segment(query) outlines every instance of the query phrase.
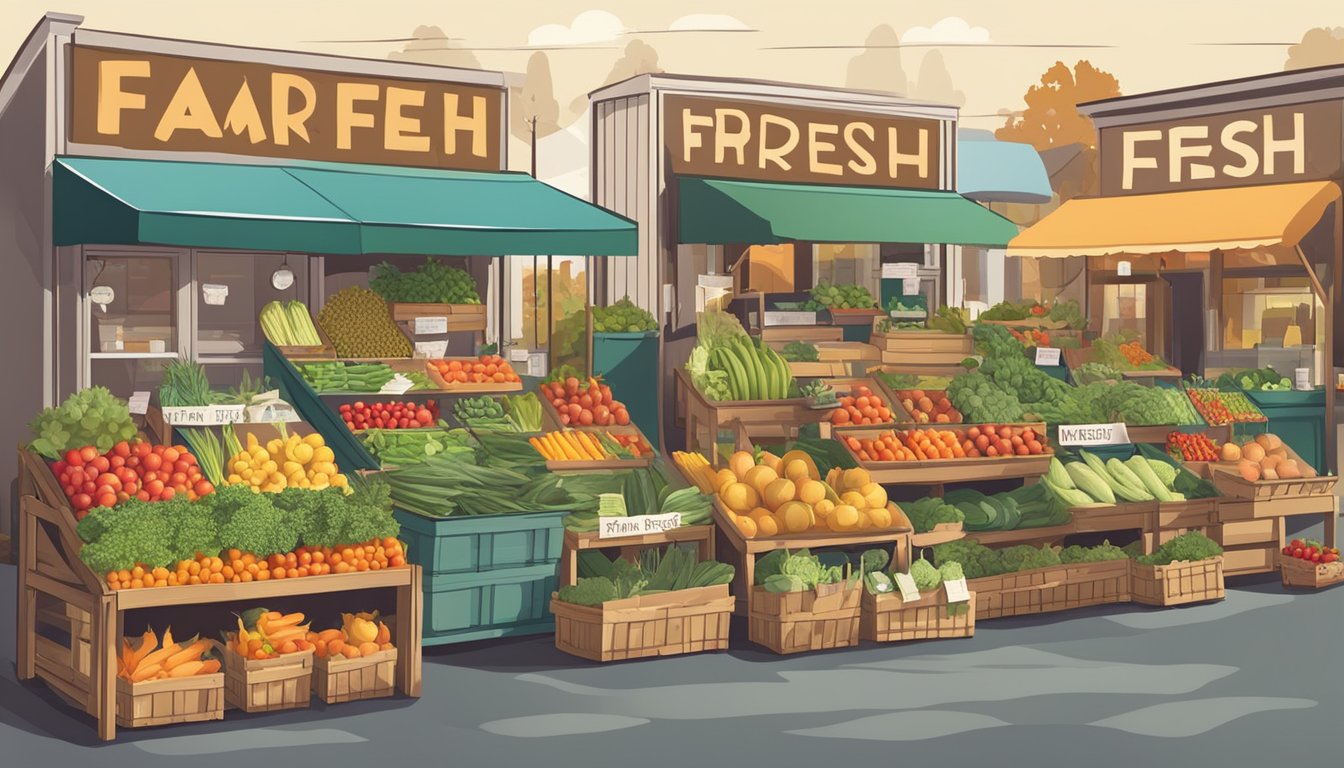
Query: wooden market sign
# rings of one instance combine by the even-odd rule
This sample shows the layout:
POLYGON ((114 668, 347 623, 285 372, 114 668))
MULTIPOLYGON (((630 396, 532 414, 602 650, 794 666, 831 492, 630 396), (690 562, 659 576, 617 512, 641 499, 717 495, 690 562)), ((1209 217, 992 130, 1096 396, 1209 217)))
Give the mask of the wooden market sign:
POLYGON ((940 189, 941 150, 939 120, 725 99, 668 96, 663 104, 666 114, 666 143, 674 174, 796 183, 813 183, 929 189, 940 189))
POLYGON ((1102 195, 1115 195, 1330 179, 1339 177, 1341 169, 1341 106, 1335 101, 1216 114, 1180 120, 1107 127, 1100 130, 1102 195))
POLYGON ((279 67, 268 64, 183 57, 81 46, 73 46, 70 140, 77 143, 115 146, 140 150, 213 152, 283 158, 473 170, 498 171, 501 166, 502 89, 437 81, 387 78, 279 67))

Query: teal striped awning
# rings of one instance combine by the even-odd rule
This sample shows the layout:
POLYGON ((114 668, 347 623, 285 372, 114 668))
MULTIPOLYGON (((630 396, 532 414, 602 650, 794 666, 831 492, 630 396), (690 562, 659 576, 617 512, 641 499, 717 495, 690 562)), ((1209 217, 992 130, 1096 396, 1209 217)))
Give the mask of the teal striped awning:
POLYGON ((637 224, 517 172, 484 173, 334 164, 262 165, 65 157, 57 159, 53 171, 54 244, 164 245, 245 250, 294 251, 341 255, 397 253, 460 256, 548 255, 585 256, 626 256, 638 253, 637 224))

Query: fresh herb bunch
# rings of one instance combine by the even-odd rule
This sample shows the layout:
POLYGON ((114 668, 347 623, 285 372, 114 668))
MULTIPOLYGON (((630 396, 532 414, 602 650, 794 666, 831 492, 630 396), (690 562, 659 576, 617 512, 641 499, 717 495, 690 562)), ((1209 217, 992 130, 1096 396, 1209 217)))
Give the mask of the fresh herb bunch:
POLYGON ((818 362, 820 358, 818 349, 815 345, 801 341, 791 341, 783 347, 779 354, 786 360, 792 362, 818 362))
POLYGON ((593 332, 615 333, 620 332, 646 332, 656 330, 658 324, 652 314, 635 304, 627 296, 614 303, 605 306, 593 308, 593 332))
POLYGON ((597 606, 610 600, 623 599, 640 595, 682 590, 730 583, 735 573, 733 566, 712 561, 699 561, 695 549, 669 545, 665 551, 650 548, 642 552, 638 562, 632 563, 623 559, 609 561, 599 553, 597 557, 588 556, 583 559, 584 571, 593 575, 579 578, 576 584, 559 587, 556 598, 562 602, 587 606, 597 606))
POLYGON ((1223 554, 1223 549, 1211 539, 1198 531, 1191 531, 1176 537, 1159 547, 1154 553, 1147 555, 1140 555, 1134 558, 1139 564, 1160 566, 1176 562, 1206 560, 1223 554))
POLYGON ((375 267, 375 274, 369 283, 371 288, 389 302, 438 303, 453 304, 481 304, 473 277, 464 270, 444 265, 438 259, 430 257, 412 272, 403 272, 386 261, 375 267))
POLYGON ((1123 560, 1129 557, 1128 553, 1124 550, 1111 544, 1106 540, 1100 545, 1089 547, 1073 545, 1064 548, 1059 554, 1060 563, 1069 564, 1108 561, 1115 560, 1123 560))
POLYGON ((811 289, 811 299, 804 305, 807 311, 819 311, 825 309, 860 309, 875 308, 878 304, 866 287, 855 284, 836 284, 828 280, 821 280, 811 289))
POLYGON ((828 383, 821 379, 816 379, 799 388, 802 396, 808 398, 818 405, 825 405, 838 402, 838 397, 833 387, 828 383))
POLYGON ((757 561, 755 576, 755 584, 776 593, 806 591, 815 589, 819 586, 839 583, 849 578, 848 566, 826 566, 806 548, 791 552, 784 550, 774 550, 757 561))
POLYGON ((136 430, 126 402, 114 396, 104 387, 92 387, 72 394, 59 406, 45 409, 30 423, 34 439, 29 446, 40 455, 51 460, 59 459, 66 451, 93 445, 100 454, 108 451, 118 442, 135 438, 136 430))
POLYGON ((222 403, 229 395, 212 390, 202 365, 198 362, 173 360, 164 365, 163 377, 159 390, 159 401, 163 407, 182 407, 201 406, 222 403))

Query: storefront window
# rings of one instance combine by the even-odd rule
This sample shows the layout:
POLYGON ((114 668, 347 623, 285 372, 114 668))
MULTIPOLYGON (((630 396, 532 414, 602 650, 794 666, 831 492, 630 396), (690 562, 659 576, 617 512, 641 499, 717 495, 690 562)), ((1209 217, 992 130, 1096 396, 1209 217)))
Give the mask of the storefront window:
POLYGON ((92 255, 87 259, 85 295, 89 296, 90 338, 89 350, 95 359, 101 355, 129 356, 172 355, 177 354, 177 263, 174 255, 119 256, 92 255))
MULTIPOLYGON (((163 379, 164 366, 170 359, 166 358, 100 357, 90 361, 90 385, 107 387, 116 397, 128 398, 137 391, 156 392, 163 379)), ((225 386, 225 383, 215 383, 212 378, 212 386, 225 386)))
POLYGON ((871 244, 816 244, 813 253, 813 274, 815 283, 826 280, 836 284, 858 284, 866 287, 876 296, 879 291, 880 267, 879 263, 880 253, 879 246, 871 244))
POLYGON ((1102 333, 1106 334, 1130 331, 1142 337, 1145 333, 1147 326, 1148 286, 1143 283, 1124 283, 1101 285, 1103 306, 1102 325, 1102 333))
POLYGON ((989 255, 987 250, 973 247, 964 247, 960 249, 962 290, 962 306, 969 302, 978 302, 988 306, 993 304, 990 295, 989 264, 989 255))
POLYGON ((1227 350, 1246 350, 1260 347, 1271 348, 1315 345, 1317 331, 1317 316, 1313 291, 1307 277, 1248 277, 1244 278, 1224 278, 1222 301, 1223 325, 1223 347, 1227 350))
POLYGON ((260 361, 263 337, 257 319, 263 306, 273 300, 306 300, 308 292, 307 257, 273 253, 195 252, 195 298, 197 331, 195 354, 202 362, 235 358, 260 361), (272 274, 284 264, 294 275, 293 285, 284 290, 276 290, 272 283, 272 274), (221 294, 220 285, 228 291, 221 294))

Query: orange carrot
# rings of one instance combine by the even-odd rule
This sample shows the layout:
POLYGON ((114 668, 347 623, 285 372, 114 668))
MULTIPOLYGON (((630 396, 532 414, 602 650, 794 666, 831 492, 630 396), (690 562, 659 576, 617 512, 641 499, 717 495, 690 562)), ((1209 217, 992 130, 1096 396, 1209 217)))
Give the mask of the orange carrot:
POLYGON ((198 674, 213 674, 219 672, 221 665, 219 659, 208 659, 203 662, 203 665, 198 674))
POLYGON ((206 663, 200 660, 192 660, 180 664, 168 671, 168 676, 174 678, 192 676, 200 673, 206 663))
POLYGON ((198 660, 208 647, 204 640, 197 639, 189 645, 171 656, 163 663, 163 668, 171 671, 181 664, 192 661, 198 660))
POLYGON ((131 676, 131 682, 141 682, 157 675, 162 669, 160 664, 156 663, 142 664, 131 676))

